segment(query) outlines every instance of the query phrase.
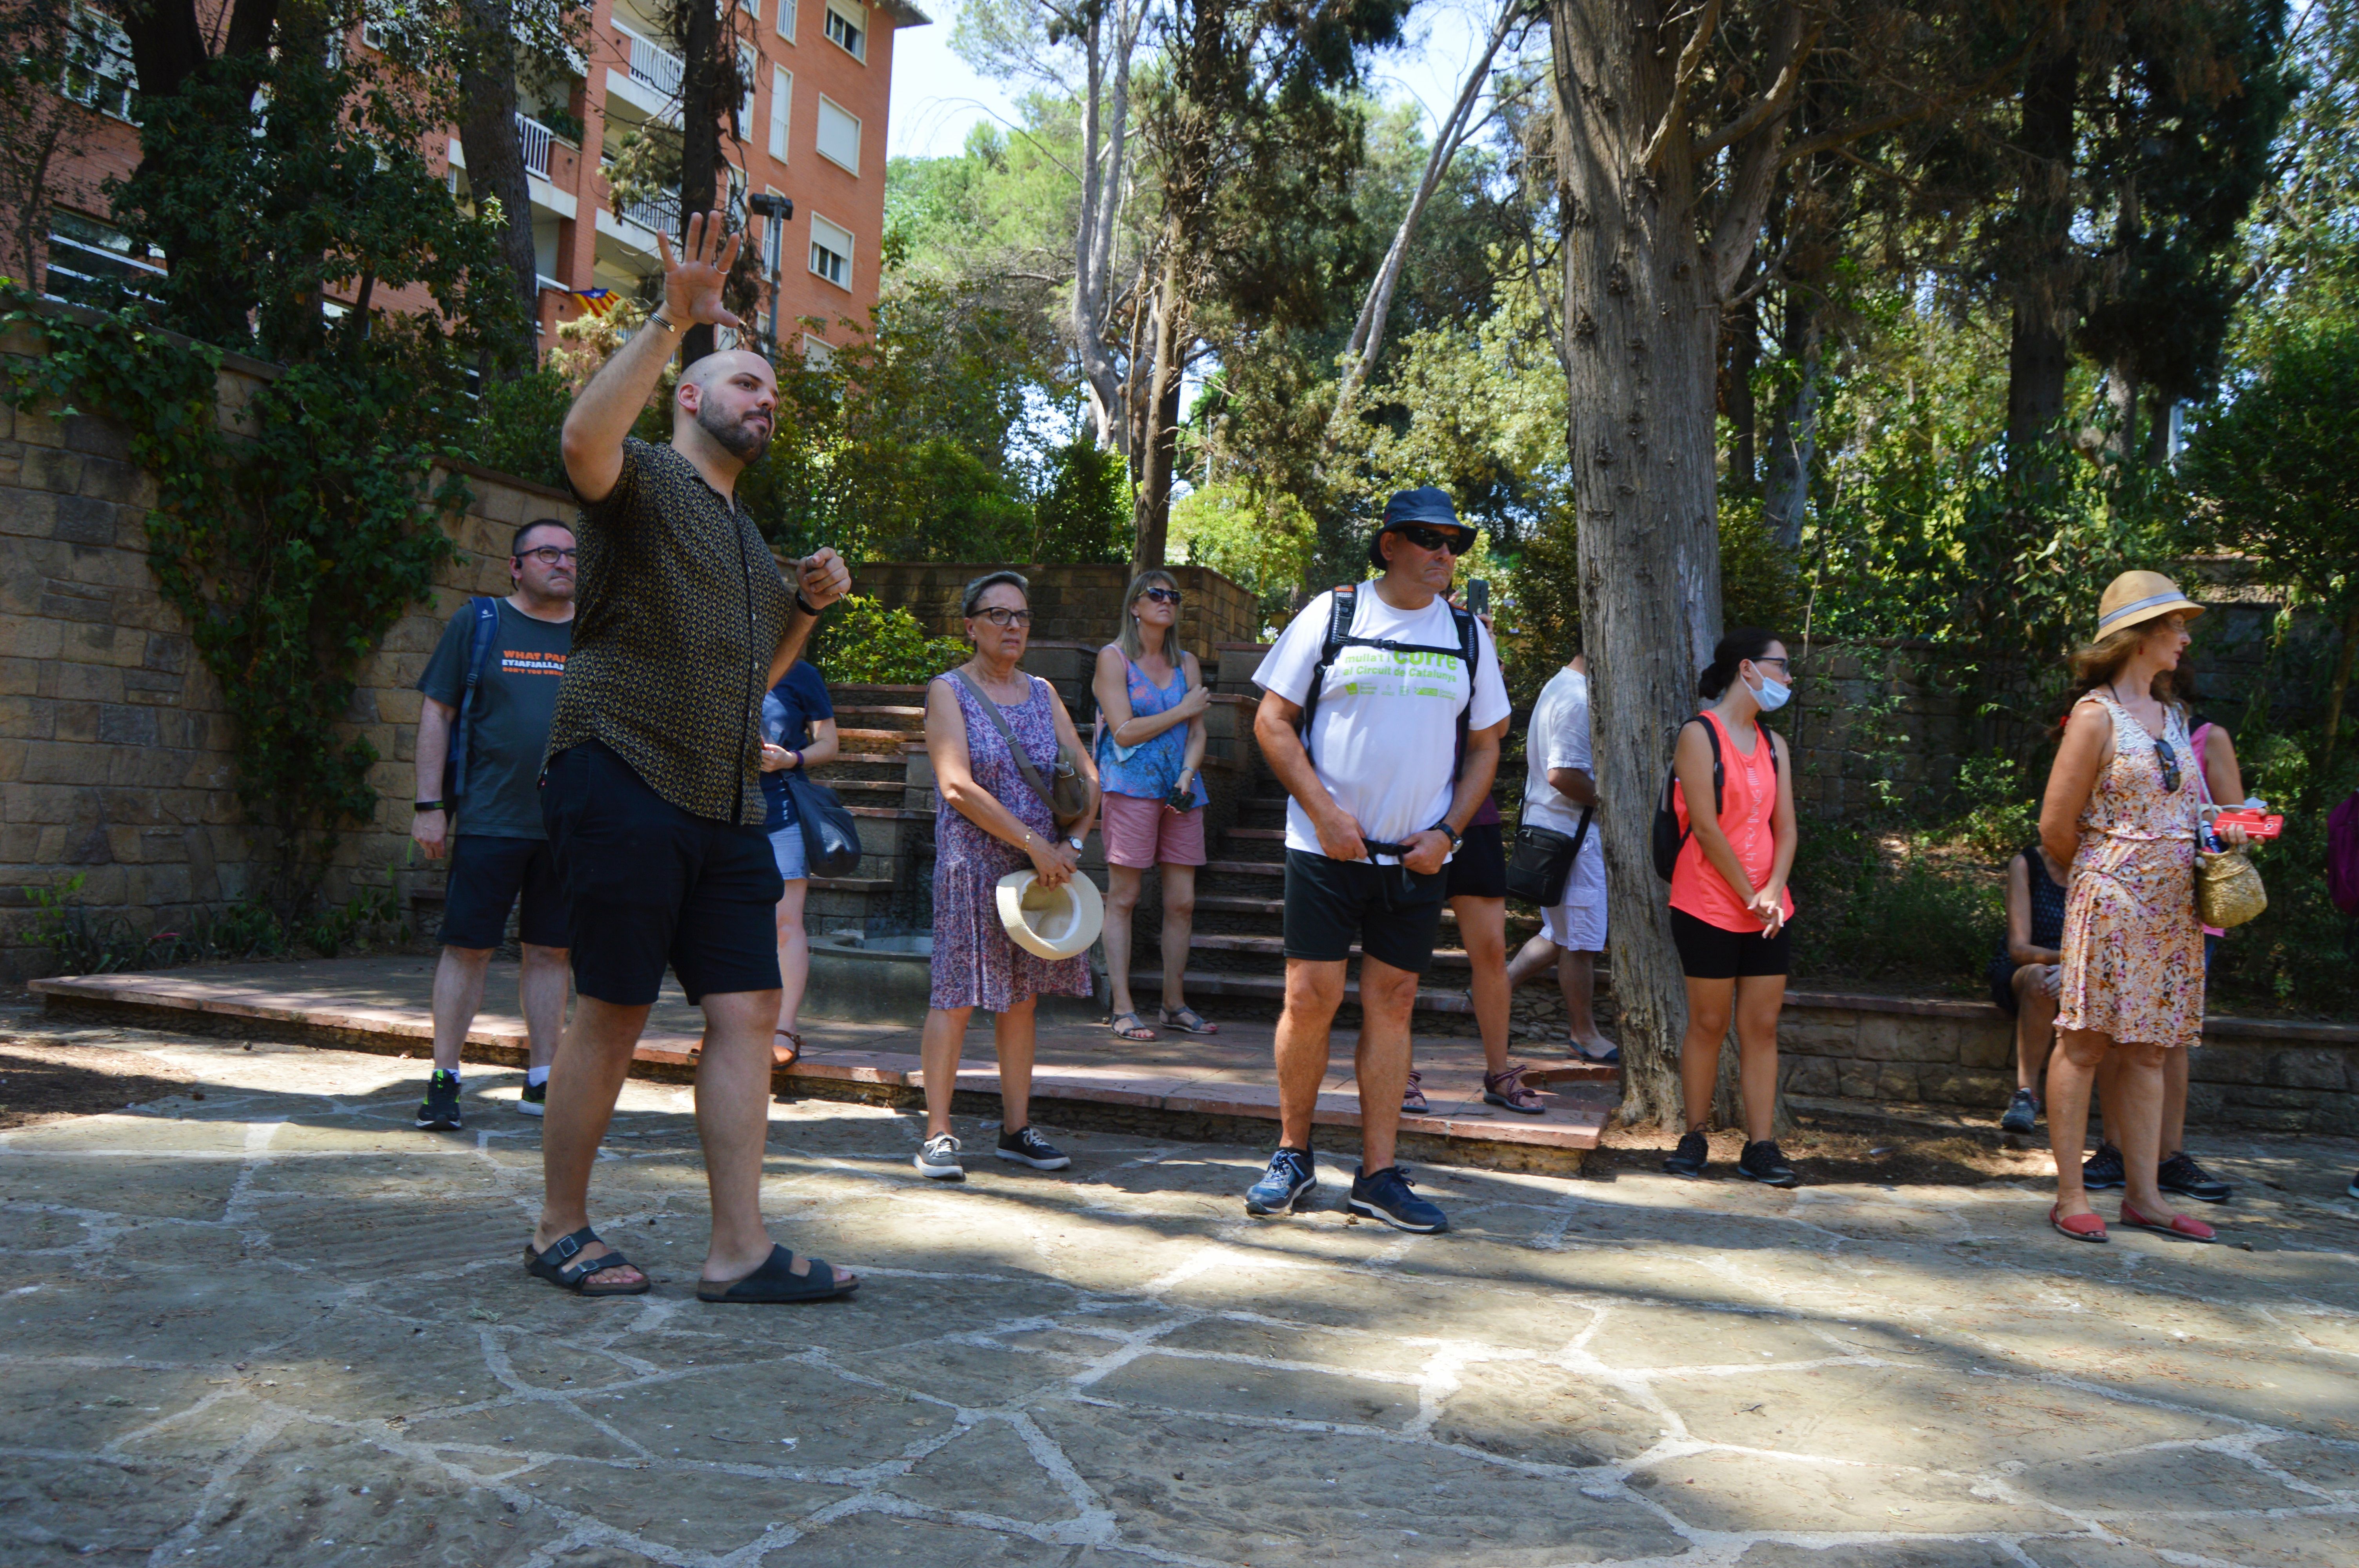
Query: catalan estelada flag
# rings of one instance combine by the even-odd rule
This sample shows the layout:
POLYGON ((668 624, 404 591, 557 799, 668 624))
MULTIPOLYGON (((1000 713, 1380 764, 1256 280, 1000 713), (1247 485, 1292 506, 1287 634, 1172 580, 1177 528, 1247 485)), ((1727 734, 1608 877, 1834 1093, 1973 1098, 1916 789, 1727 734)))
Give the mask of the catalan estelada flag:
POLYGON ((612 306, 614 300, 614 291, 601 287, 585 290, 570 290, 571 297, 574 297, 589 314, 603 316, 612 306))

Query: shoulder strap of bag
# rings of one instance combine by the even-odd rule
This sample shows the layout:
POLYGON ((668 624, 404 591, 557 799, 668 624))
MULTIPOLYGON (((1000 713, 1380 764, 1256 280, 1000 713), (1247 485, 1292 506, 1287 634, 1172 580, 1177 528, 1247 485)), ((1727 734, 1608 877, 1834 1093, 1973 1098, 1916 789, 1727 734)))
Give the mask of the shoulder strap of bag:
POLYGON ((1350 631, 1356 607, 1356 585, 1342 584, 1332 590, 1328 625, 1320 654, 1314 665, 1297 729, 1308 758, 1310 753, 1313 722, 1321 697, 1325 672, 1343 647, 1350 641, 1350 631))
MULTIPOLYGON (((1724 767, 1716 725, 1702 714, 1682 723, 1682 731, 1688 723, 1700 723, 1703 726, 1712 755, 1712 773, 1714 814, 1716 821, 1723 808, 1724 784, 1724 767)), ((1682 849, 1693 832, 1694 812, 1690 804, 1689 827, 1681 832, 1680 841, 1682 849)), ((1676 779, 1676 765, 1674 761, 1673 775, 1676 779)))
POLYGON ((446 754, 444 798, 455 801, 464 791, 472 719, 477 691, 487 671, 496 640, 499 600, 478 595, 468 601, 473 614, 468 658, 464 674, 462 689, 446 754))
POLYGON ((996 703, 962 669, 953 669, 950 674, 960 681, 973 694, 1003 739, 1025 780, 1036 795, 1054 813, 1054 797, 1037 768, 1016 739, 996 703))

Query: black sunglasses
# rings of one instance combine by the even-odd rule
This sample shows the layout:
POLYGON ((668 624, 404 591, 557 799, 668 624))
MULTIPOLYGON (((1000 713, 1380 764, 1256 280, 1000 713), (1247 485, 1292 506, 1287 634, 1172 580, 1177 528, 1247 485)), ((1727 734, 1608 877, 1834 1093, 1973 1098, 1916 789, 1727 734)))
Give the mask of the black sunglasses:
POLYGON ((2163 778, 2163 786, 2166 793, 2175 793, 2180 788, 2180 773, 2174 749, 2166 740, 2157 738, 2154 742, 2163 778))
POLYGON ((1443 531, 1418 525, 1407 525, 1395 530, 1406 540, 1419 548, 1430 551, 1446 550, 1454 557, 1462 555, 1473 546, 1473 535, 1464 530, 1443 531))
POLYGON ((1176 606, 1181 604, 1183 596, 1181 590, 1175 589, 1156 587, 1144 589, 1141 596, 1159 602, 1176 606))

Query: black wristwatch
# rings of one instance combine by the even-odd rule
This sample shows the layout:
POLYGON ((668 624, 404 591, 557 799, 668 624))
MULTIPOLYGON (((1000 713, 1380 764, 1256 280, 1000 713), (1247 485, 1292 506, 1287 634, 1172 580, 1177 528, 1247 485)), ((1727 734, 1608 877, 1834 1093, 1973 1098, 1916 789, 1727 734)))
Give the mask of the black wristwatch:
POLYGON ((1442 832, 1449 839, 1452 853, 1462 845, 1463 833, 1452 830, 1445 819, 1433 825, 1430 830, 1442 832))
POLYGON ((440 800, 413 802, 413 811, 419 814, 447 811, 447 804, 440 800))
POLYGON ((823 612, 821 609, 809 604, 798 587, 794 600, 796 607, 805 614, 815 618, 823 612))

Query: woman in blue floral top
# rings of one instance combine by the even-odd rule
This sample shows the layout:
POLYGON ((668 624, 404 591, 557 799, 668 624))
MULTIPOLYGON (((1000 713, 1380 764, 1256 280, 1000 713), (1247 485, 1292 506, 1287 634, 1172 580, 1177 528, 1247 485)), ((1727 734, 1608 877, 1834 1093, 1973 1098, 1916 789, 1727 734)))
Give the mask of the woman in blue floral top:
POLYGON ((1217 1028, 1186 1004, 1182 987, 1193 919, 1195 869, 1206 861, 1202 810, 1208 799, 1199 773, 1206 742, 1203 717, 1211 700, 1197 659, 1176 647, 1175 631, 1183 594, 1169 573, 1150 568, 1131 581, 1118 639, 1100 651, 1093 686, 1101 714, 1094 755, 1103 791, 1102 822, 1109 875, 1103 936, 1112 995, 1112 1028, 1117 1038, 1150 1042, 1158 1036, 1139 1020, 1131 993, 1132 919, 1147 868, 1161 867, 1163 971, 1159 1019, 1164 1027, 1189 1033, 1214 1033, 1217 1028))

